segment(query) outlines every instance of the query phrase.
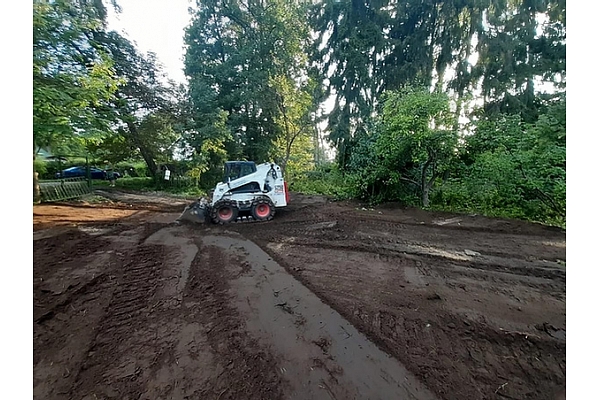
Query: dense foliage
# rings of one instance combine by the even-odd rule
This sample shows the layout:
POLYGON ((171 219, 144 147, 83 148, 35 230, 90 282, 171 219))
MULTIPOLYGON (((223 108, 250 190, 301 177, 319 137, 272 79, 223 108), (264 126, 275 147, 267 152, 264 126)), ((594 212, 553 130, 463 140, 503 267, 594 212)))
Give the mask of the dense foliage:
POLYGON ((52 3, 34 2, 33 27, 33 99, 34 145, 38 147, 67 147, 77 141, 83 133, 90 135, 97 134, 108 127, 109 122, 96 111, 107 104, 113 97, 119 82, 113 67, 113 61, 104 49, 93 40, 94 35, 104 28, 105 11, 102 4, 58 0, 52 3))
POLYGON ((349 164, 347 175, 353 183, 355 196, 372 201, 401 201, 408 204, 465 212, 480 212, 488 215, 527 219, 564 225, 566 216, 566 109, 564 97, 560 97, 550 104, 535 123, 526 123, 519 114, 484 117, 475 123, 475 133, 461 138, 451 127, 455 125, 454 116, 448 111, 449 100, 445 95, 424 90, 416 91, 391 92, 386 98, 381 116, 372 123, 370 131, 360 136, 349 164))
POLYGON ((34 1, 34 153, 42 147, 57 153, 83 154, 109 164, 144 162, 146 174, 152 176, 165 165, 206 190, 219 179, 224 160, 278 161, 294 189, 342 198, 357 197, 371 202, 400 201, 409 205, 565 224, 566 182, 566 9, 565 0, 427 0, 423 1, 289 0, 197 0, 191 9, 191 21, 185 32, 187 87, 179 87, 165 80, 155 54, 142 54, 131 41, 106 28, 106 6, 119 7, 114 1, 108 6, 100 0, 58 0, 51 2, 34 1), (334 164, 326 164, 324 140, 334 148, 334 164))

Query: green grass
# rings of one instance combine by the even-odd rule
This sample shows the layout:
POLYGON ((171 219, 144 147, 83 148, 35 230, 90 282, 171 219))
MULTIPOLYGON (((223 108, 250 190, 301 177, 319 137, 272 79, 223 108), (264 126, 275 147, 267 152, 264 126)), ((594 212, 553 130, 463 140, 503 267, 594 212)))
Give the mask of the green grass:
MULTIPOLYGON (((200 188, 199 188, 187 181, 175 181, 167 183, 161 182, 158 186, 152 177, 125 177, 116 180, 115 187, 118 188, 143 192, 156 191, 160 191, 172 194, 180 195, 186 197, 199 197, 206 196, 206 191, 200 188)), ((93 180, 93 187, 98 188, 109 187, 110 181, 93 180)))
POLYGON ((345 178, 339 172, 333 172, 329 173, 321 173, 309 174, 303 177, 292 180, 290 190, 309 195, 323 195, 338 200, 344 200, 352 198, 353 191, 345 178))
POLYGON ((183 196, 184 197, 206 197, 207 195, 206 191, 202 190, 201 188, 195 187, 168 187, 166 188, 162 188, 161 190, 167 193, 169 193, 183 196))

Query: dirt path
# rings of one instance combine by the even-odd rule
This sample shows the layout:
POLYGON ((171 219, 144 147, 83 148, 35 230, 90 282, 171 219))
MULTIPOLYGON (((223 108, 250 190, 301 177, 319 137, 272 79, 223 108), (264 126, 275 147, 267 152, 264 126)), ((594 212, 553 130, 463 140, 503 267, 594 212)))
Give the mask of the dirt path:
POLYGON ((278 366, 289 386, 287 399, 315 399, 324 397, 323 390, 334 399, 358 399, 362 398, 383 399, 435 399, 433 395, 423 388, 401 364, 381 351, 334 310, 320 301, 318 297, 295 279, 255 244, 236 235, 228 236, 218 235, 205 236, 202 240, 203 247, 220 253, 219 258, 224 261, 222 267, 239 276, 230 282, 238 311, 245 316, 248 331, 277 356, 278 366))
POLYGON ((552 399, 564 392, 566 364, 565 285, 565 239, 562 231, 524 223, 427 213, 383 207, 372 212, 350 203, 327 203, 320 197, 295 196, 295 204, 268 223, 233 224, 226 227, 176 224, 173 203, 113 193, 114 209, 108 205, 34 210, 34 289, 34 398, 47 399, 401 399, 552 399))

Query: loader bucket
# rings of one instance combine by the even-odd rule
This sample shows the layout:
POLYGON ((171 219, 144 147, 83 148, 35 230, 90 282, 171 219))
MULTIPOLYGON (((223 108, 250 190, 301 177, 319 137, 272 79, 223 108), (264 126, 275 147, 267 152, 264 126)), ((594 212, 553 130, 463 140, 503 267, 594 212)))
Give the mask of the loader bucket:
POLYGON ((196 223, 204 223, 208 222, 209 216, 209 211, 210 205, 204 200, 199 200, 193 203, 192 203, 185 208, 181 215, 177 218, 176 222, 182 222, 186 221, 196 223))

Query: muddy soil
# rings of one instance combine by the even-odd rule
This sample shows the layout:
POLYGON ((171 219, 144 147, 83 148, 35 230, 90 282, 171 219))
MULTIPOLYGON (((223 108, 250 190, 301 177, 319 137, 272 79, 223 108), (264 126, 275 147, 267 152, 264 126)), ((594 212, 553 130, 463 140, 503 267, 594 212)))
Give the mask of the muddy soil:
POLYGON ((352 202, 332 203, 321 197, 294 195, 292 204, 268 223, 237 223, 224 226, 182 224, 174 223, 186 201, 111 191, 110 202, 95 204, 76 203, 34 207, 34 398, 45 399, 543 399, 564 397, 566 368, 566 286, 565 233, 559 229, 514 221, 426 212, 389 205, 371 209, 352 202))

